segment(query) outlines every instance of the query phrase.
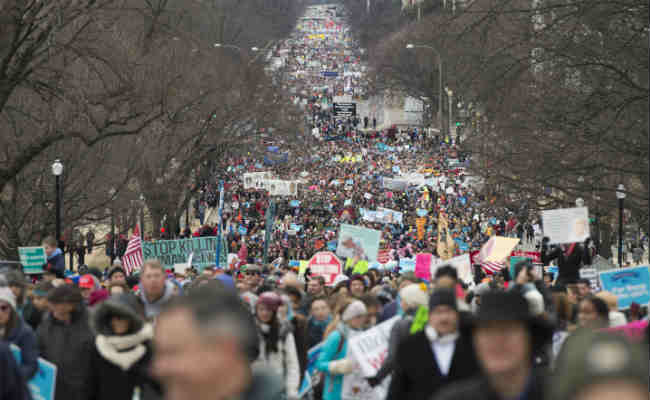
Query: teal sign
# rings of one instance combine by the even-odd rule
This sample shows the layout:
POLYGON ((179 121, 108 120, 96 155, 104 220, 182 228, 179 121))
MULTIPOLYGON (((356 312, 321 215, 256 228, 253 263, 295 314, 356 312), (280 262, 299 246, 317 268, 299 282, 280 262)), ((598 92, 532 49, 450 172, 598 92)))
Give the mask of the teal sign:
MULTIPOLYGON (((36 373, 27 384, 34 400, 54 400, 57 369, 56 365, 40 357, 38 359, 38 368, 36 373)), ((22 364, 22 356, 20 348, 12 344, 11 346, 11 350, 17 362, 22 364)))
MULTIPOLYGON (((149 242, 143 242, 143 256, 144 260, 151 259, 157 259, 167 268, 173 268, 175 264, 183 264, 187 262, 189 255, 193 253, 192 264, 202 270, 206 267, 215 267, 217 237, 200 237, 198 238, 175 240, 164 240, 149 242)), ((227 267, 227 257, 228 251, 226 242, 222 242, 221 259, 219 263, 221 267, 227 267)))
POLYGON ((20 261, 23 266, 24 273, 29 274, 36 274, 44 272, 42 266, 47 263, 47 258, 44 247, 19 247, 18 249, 20 261))

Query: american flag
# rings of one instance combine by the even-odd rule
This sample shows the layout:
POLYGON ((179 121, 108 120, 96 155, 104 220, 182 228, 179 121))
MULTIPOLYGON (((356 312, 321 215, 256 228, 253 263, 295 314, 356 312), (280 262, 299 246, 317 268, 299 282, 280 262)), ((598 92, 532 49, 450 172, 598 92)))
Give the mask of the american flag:
POLYGON ((124 268, 127 275, 131 275, 135 272, 140 269, 143 263, 143 258, 142 245, 139 230, 139 228, 136 224, 136 227, 131 238, 129 242, 125 253, 122 259, 122 263, 124 268))
POLYGON ((503 269, 505 265, 503 263, 482 261, 479 255, 480 251, 475 251, 470 253, 470 257, 472 265, 477 264, 481 265, 484 272, 490 275, 503 269))

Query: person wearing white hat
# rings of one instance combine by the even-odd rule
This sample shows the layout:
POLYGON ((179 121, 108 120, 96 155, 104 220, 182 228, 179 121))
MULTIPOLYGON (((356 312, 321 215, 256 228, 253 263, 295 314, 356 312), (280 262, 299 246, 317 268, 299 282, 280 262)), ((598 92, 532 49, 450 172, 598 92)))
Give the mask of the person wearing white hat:
POLYGON ((345 375, 354 371, 355 367, 355 363, 351 358, 347 357, 347 351, 348 339, 360 333, 366 321, 367 309, 362 301, 346 298, 343 302, 332 324, 337 328, 326 334, 321 353, 316 363, 316 368, 325 373, 325 381, 322 400, 340 400, 342 395, 343 381, 345 375))
POLYGON ((0 287, 0 340, 8 342, 18 346, 21 350, 21 358, 20 369, 25 380, 32 379, 38 368, 38 352, 36 336, 31 328, 22 318, 18 313, 16 309, 16 299, 14 294, 10 288, 6 287, 0 287))
POLYGON ((410 328, 417 311, 422 306, 426 307, 429 299, 428 288, 423 284, 411 284, 399 290, 399 297, 401 301, 401 307, 404 313, 403 317, 393 325, 390 332, 389 339, 388 353, 381 367, 375 377, 369 378, 369 383, 373 386, 380 384, 393 371, 395 355, 398 345, 403 339, 409 335, 410 328))

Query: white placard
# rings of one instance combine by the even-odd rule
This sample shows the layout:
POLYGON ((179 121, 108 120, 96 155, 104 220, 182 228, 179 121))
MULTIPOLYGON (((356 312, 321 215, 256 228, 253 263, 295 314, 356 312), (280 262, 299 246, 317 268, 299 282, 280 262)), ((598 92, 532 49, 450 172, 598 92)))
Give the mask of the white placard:
POLYGON ((590 231, 588 211, 587 207, 578 207, 580 208, 559 209, 542 211, 542 223, 545 236, 549 237, 551 244, 560 244, 582 242, 590 236, 590 231))

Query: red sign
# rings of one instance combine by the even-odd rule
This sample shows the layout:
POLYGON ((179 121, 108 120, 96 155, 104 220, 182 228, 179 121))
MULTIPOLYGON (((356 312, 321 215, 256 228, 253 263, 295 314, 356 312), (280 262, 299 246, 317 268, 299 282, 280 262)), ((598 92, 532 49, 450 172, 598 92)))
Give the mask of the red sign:
POLYGON ((326 251, 327 252, 319 252, 314 255, 309 262, 308 266, 311 270, 312 276, 324 276, 327 285, 333 284, 335 277, 343 272, 343 265, 334 253, 326 251))

